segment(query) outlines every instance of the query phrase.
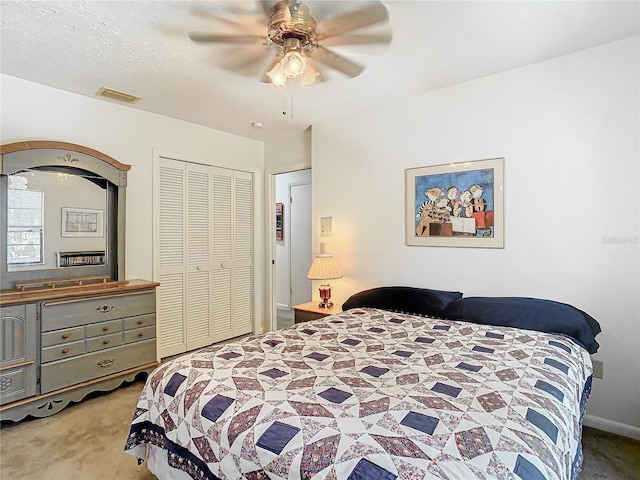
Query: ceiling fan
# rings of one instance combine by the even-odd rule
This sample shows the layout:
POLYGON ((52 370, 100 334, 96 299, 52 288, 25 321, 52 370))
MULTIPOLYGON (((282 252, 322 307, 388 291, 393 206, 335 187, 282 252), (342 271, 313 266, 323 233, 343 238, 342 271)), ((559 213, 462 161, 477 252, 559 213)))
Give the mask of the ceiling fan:
MULTIPOLYGON (((326 67, 339 72, 350 78, 360 75, 365 67, 329 49, 326 45, 333 46, 374 44, 387 45, 391 40, 390 31, 372 32, 368 27, 385 23, 388 19, 387 8, 379 1, 351 3, 359 7, 317 22, 306 4, 299 0, 280 0, 275 3, 264 0, 261 3, 262 26, 254 28, 218 15, 213 15, 240 32, 236 34, 222 34, 207 32, 191 32, 189 36, 192 41, 199 44, 236 44, 263 45, 265 49, 262 58, 250 59, 248 63, 268 60, 267 69, 261 72, 261 80, 279 86, 285 86, 290 79, 299 79, 302 85, 312 85, 316 80, 322 81, 321 71, 326 67)), ((332 5, 336 7, 343 6, 351 2, 320 2, 323 8, 330 10, 332 5)))

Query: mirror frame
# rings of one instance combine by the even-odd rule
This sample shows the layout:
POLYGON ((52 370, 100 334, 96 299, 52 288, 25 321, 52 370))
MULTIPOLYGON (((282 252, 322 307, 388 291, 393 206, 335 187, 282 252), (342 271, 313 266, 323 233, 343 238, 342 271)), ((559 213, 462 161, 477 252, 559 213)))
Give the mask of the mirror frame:
POLYGON ((6 232, 0 236, 0 272, 2 276, 0 283, 0 290, 9 290, 15 288, 15 284, 26 281, 53 280, 103 275, 108 276, 110 280, 125 280, 125 242, 126 198, 127 173, 131 166, 121 163, 105 154, 87 147, 70 143, 55 141, 28 141, 1 145, 0 150, 1 159, 0 180, 0 231, 6 232), (51 167, 81 169, 102 177, 110 183, 106 193, 107 198, 106 229, 106 241, 107 265, 23 270, 9 272, 7 266, 7 204, 8 176, 26 169, 51 167))

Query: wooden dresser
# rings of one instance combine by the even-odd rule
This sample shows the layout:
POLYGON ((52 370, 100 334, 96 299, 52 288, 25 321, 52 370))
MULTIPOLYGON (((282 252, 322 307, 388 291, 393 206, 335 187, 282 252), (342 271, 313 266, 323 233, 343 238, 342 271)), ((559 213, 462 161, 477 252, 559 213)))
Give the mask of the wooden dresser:
POLYGON ((112 281, 84 284, 70 280, 40 288, 0 292, 0 420, 18 421, 28 415, 42 417, 57 413, 70 403, 79 401, 90 392, 110 390, 144 372, 148 373, 158 365, 156 354, 156 309, 155 290, 159 283, 141 280, 112 281))

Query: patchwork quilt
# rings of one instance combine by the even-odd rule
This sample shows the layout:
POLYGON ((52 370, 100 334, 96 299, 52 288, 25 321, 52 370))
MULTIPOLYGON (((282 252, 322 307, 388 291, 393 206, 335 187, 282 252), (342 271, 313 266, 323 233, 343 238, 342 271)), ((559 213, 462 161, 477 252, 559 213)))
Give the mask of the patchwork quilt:
POLYGON ((228 344, 209 347, 165 363, 150 375, 137 405, 125 450, 143 461, 148 443, 166 450, 169 465, 197 479, 307 479, 312 480, 485 479, 559 480, 576 478, 583 460, 580 446, 582 418, 591 383, 591 361, 586 350, 566 336, 395 313, 376 309, 356 309, 228 344))

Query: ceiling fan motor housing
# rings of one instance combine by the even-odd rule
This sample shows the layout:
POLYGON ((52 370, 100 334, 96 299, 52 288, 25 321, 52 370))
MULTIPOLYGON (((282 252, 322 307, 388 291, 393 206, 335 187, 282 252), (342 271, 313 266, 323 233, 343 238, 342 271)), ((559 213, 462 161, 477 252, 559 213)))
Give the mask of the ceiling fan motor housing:
POLYGON ((309 52, 317 47, 316 28, 316 22, 314 18, 310 13, 308 7, 302 3, 295 2, 294 7, 290 8, 288 2, 283 0, 277 3, 274 7, 274 13, 269 17, 268 24, 268 42, 277 45, 280 49, 282 54, 298 42, 286 41, 289 39, 295 39, 299 40, 299 45, 299 49, 305 52, 309 52))

